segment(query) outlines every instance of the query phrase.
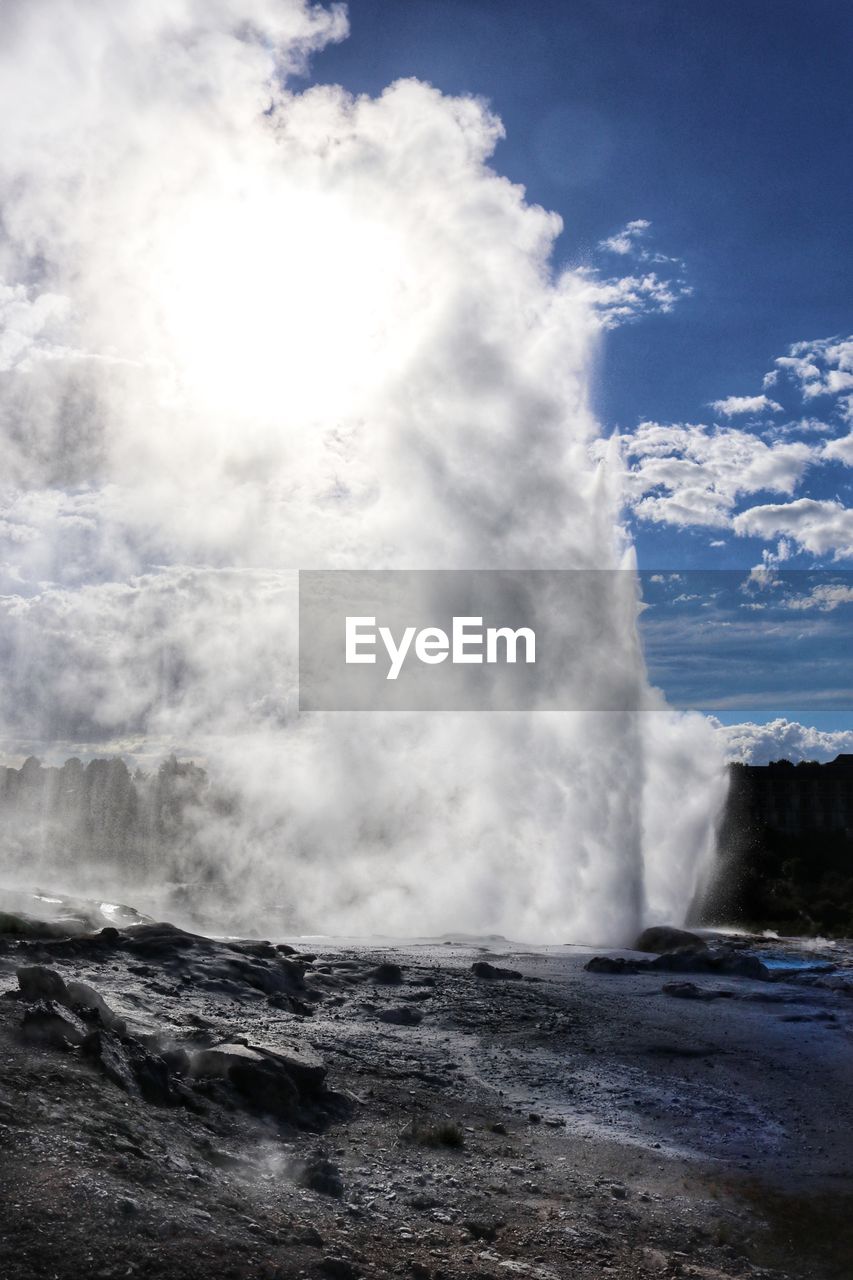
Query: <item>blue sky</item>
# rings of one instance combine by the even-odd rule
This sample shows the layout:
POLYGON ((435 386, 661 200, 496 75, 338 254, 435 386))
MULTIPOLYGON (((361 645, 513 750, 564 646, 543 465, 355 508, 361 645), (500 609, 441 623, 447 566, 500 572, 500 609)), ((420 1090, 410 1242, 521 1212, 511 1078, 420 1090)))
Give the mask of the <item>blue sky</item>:
MULTIPOLYGON (((349 1, 350 37, 317 57, 313 77, 374 95, 402 75, 426 79, 445 92, 483 94, 505 124, 493 167, 526 187, 529 199, 559 212, 565 222, 554 266, 586 266, 602 280, 655 275, 661 287, 641 298, 631 319, 611 325, 596 383, 596 410, 607 431, 621 435, 632 473, 631 529, 643 569, 849 569, 853 564, 853 300, 851 133, 853 121, 853 4, 839 0, 545 0, 523 5, 512 0, 349 1)), ((720 667, 737 707, 725 708, 697 675, 692 699, 724 720, 790 713, 831 729, 850 725, 841 655, 852 615, 849 603, 810 602, 813 585, 846 580, 837 573, 801 589, 782 583, 776 595, 800 594, 802 604, 775 613, 776 658, 798 666, 798 679, 774 684, 780 695, 747 701, 754 664, 728 660, 720 667), (840 696, 825 693, 831 673, 840 696)), ((741 646, 760 617, 748 593, 724 592, 725 606, 710 587, 677 606, 664 602, 680 636, 692 609, 691 646, 704 628, 716 640, 706 654, 705 674, 718 669, 713 655, 737 615, 741 646)), ((661 680, 673 698, 691 700, 682 680, 668 683, 659 661, 661 680)), ((768 642, 753 630, 755 654, 768 642)))
POLYGON ((853 720, 853 669, 850 662, 850 637, 853 624, 853 574, 849 571, 784 569, 747 575, 738 570, 698 570, 641 574, 645 610, 641 621, 647 662, 652 682, 665 689, 671 705, 704 710, 726 724, 748 721, 761 724, 780 715, 835 731, 848 729, 853 720))
POLYGON ((844 0, 697 0, 544 0, 523 6, 514 0, 421 0, 350 0, 351 36, 316 59, 316 78, 340 80, 349 90, 375 93, 401 75, 424 77, 445 91, 486 95, 508 130, 495 155, 496 168, 526 186, 530 199, 560 212, 566 225, 559 247, 569 263, 591 255, 600 241, 634 218, 652 221, 656 249, 685 259, 695 296, 676 316, 621 332, 610 345, 600 407, 604 420, 624 427, 642 416, 686 421, 707 402, 759 384, 772 359, 793 342, 848 331, 853 267, 848 249, 851 206, 849 143, 853 114, 853 7, 844 0))

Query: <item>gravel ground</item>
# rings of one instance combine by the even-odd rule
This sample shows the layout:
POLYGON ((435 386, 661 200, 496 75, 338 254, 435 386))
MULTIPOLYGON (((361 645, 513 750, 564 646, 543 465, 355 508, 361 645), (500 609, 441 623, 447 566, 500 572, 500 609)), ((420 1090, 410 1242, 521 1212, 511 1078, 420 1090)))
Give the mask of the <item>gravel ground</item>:
MULTIPOLYGON (((780 972, 772 983, 696 974, 687 990, 666 993, 672 975, 588 973, 589 950, 574 947, 518 948, 501 939, 395 942, 291 938, 285 947, 211 939, 140 923, 130 914, 114 928, 56 937, 4 937, 0 946, 0 1273, 9 1280, 78 1277, 332 1277, 497 1278, 776 1277, 846 1280, 853 1274, 853 1181, 850 1168, 853 1064, 850 955, 842 946, 825 955, 833 971, 780 972), (17 970, 39 966, 58 975, 65 992, 49 1003, 45 977, 18 980, 17 970)), ((776 955, 803 956, 796 945, 775 944, 776 955)))

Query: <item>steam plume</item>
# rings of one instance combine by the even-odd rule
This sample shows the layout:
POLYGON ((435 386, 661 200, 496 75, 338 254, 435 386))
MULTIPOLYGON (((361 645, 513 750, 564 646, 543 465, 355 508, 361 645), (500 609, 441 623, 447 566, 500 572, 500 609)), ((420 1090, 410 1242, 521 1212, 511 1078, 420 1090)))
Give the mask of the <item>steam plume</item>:
POLYGON ((601 332, 572 273, 554 278, 549 257, 561 223, 487 165, 503 127, 482 102, 403 80, 372 100, 327 85, 295 93, 291 74, 347 28, 344 12, 292 0, 13 0, 4 7, 0 108, 5 124, 0 169, 0 344, 3 451, 2 729, 6 737, 75 742, 96 750, 178 744, 236 787, 241 803, 198 834, 223 892, 250 911, 279 902, 309 927, 328 930, 481 928, 540 938, 626 938, 646 915, 670 915, 686 906, 719 789, 712 731, 661 709, 644 676, 636 641, 634 591, 615 593, 601 650, 579 657, 578 681, 629 655, 649 715, 295 716, 296 568, 615 568, 633 563, 620 534, 617 462, 594 467, 588 453, 598 428, 586 399, 601 332), (683 817, 671 800, 694 797, 683 817))

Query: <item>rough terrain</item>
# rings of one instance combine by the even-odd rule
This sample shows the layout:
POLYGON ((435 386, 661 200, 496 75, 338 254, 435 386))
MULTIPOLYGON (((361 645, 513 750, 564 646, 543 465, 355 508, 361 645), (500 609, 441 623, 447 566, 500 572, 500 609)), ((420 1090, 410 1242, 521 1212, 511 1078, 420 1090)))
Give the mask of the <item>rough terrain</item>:
POLYGON ((518 948, 499 938, 407 942, 212 939, 153 924, 117 907, 17 899, 0 921, 0 1273, 10 1280, 83 1277, 413 1277, 417 1280, 684 1277, 846 1278, 853 1274, 851 1143, 853 1108, 853 958, 844 946, 733 939, 712 950, 674 950, 658 966, 650 953, 605 953, 627 962, 600 973, 585 968, 595 953, 578 947, 518 948))

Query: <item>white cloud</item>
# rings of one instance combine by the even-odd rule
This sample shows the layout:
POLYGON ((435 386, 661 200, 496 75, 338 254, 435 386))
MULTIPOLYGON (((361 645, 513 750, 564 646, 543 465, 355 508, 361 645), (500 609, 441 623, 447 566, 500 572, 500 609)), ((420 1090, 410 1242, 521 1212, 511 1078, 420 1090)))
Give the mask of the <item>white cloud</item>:
POLYGON ((616 234, 599 242, 598 251, 622 257, 630 256, 638 263, 667 267, 667 275, 649 269, 635 270, 623 277, 604 276, 597 268, 580 267, 566 276, 565 283, 574 295, 594 310, 606 330, 648 315, 668 313, 683 299, 691 295, 692 289, 684 278, 684 265, 680 260, 649 250, 643 243, 652 225, 647 219, 636 219, 629 222, 616 234))
MULTIPOLYGON (((829 401, 818 418, 807 413, 786 422, 763 426, 762 432, 714 428, 701 424, 641 424, 634 433, 621 436, 621 446, 629 464, 625 483, 628 503, 639 519, 685 527, 729 528, 737 535, 780 540, 768 563, 778 563, 796 550, 840 559, 853 555, 853 513, 838 500, 800 497, 791 502, 745 506, 744 499, 764 491, 793 497, 808 470, 836 462, 853 467, 853 432, 822 442, 817 437, 837 433, 844 422, 853 423, 853 337, 820 339, 793 344, 764 379, 765 392, 750 396, 728 396, 711 403, 715 411, 727 417, 784 413, 783 404, 765 393, 771 386, 793 389, 807 406, 821 396, 829 401)), ((618 296, 612 302, 618 312, 618 296)))
POLYGON ((603 278, 596 272, 588 268, 581 268, 565 278, 565 286, 570 295, 597 313, 604 328, 610 329, 651 314, 665 314, 670 312, 678 302, 692 293, 692 288, 681 279, 664 279, 654 272, 617 278, 603 278))
POLYGON ((801 548, 817 556, 832 554, 837 558, 853 556, 853 510, 834 500, 817 500, 804 497, 789 503, 759 505, 748 509, 735 516, 732 524, 736 533, 745 536, 757 536, 768 540, 780 535, 789 538, 801 548))
POLYGON ((290 621, 295 591, 292 575, 240 569, 212 570, 176 565, 125 580, 43 587, 28 595, 0 596, 0 638, 16 652, 0 690, 0 720, 6 733, 26 734, 39 727, 57 738, 115 739, 117 735, 146 732, 165 740, 169 733, 188 741, 241 726, 263 702, 262 719, 274 722, 294 712, 297 694, 293 682, 290 621))
POLYGON ((853 335, 845 337, 836 337, 799 342, 792 345, 787 355, 776 359, 774 370, 767 374, 764 380, 765 388, 787 382, 795 388, 807 404, 822 396, 830 400, 829 415, 853 425, 853 335))
POLYGON ((32 367, 33 360, 51 355, 55 347, 46 339, 51 330, 67 318, 70 305, 69 299, 65 296, 48 292, 33 295, 33 291, 23 284, 8 286, 0 282, 0 374, 16 369, 25 371, 32 367))
POLYGON ((823 448, 822 455, 825 459, 840 462, 847 466, 853 467, 853 431, 846 436, 827 442, 823 448))
POLYGON ((600 241, 597 246, 598 251, 623 257, 630 256, 639 262, 665 266, 671 271, 677 269, 684 273, 685 263, 678 258, 650 249, 646 243, 651 226, 647 219, 635 219, 630 221, 616 234, 600 241))
POLYGON ((761 491, 791 493, 814 457, 811 447, 803 443, 767 444, 756 435, 733 428, 710 429, 701 425, 665 425, 649 422, 641 424, 635 432, 620 439, 629 466, 625 481, 630 502, 639 518, 663 523, 715 527, 730 527, 732 513, 739 497, 761 491))
POLYGON ((821 395, 837 395, 853 389, 853 336, 842 338, 838 337, 799 342, 792 345, 787 355, 774 360, 776 368, 765 377, 765 386, 775 385, 780 376, 785 376, 798 385, 806 401, 821 395))
POLYGON ((838 428, 837 423, 828 422, 812 417, 799 417, 782 423, 762 424, 762 434, 765 439, 773 441, 790 439, 794 439, 804 436, 832 435, 838 428))
POLYGON ((623 229, 614 235, 599 242, 598 249, 624 256, 632 252, 636 249, 638 241, 643 238, 650 228, 651 224, 647 219, 635 219, 627 223, 623 229))
POLYGON ((845 604, 853 603, 853 588, 839 583, 829 583, 816 586, 804 596, 789 596, 777 603, 788 609, 799 611, 807 611, 813 609, 823 612, 830 612, 845 604))
POLYGON ((726 726, 714 717, 708 717, 723 745, 728 759, 756 764, 766 764, 773 760, 786 759, 796 763, 802 760, 832 761, 839 753, 853 753, 853 731, 823 731, 781 718, 762 724, 748 722, 726 726))
POLYGON ((712 402, 712 407, 718 412, 728 417, 747 414, 755 414, 765 412, 781 412, 783 407, 763 394, 751 396, 731 396, 712 402))

